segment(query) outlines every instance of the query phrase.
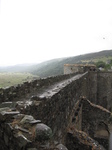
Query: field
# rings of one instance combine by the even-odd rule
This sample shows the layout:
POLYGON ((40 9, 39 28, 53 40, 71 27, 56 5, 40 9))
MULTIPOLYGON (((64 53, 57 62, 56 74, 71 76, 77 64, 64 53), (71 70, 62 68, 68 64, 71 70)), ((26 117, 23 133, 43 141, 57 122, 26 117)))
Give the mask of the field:
POLYGON ((39 78, 38 76, 30 74, 31 73, 0 73, 0 88, 5 88, 13 85, 16 86, 17 84, 21 84, 26 81, 31 81, 31 80, 39 78))

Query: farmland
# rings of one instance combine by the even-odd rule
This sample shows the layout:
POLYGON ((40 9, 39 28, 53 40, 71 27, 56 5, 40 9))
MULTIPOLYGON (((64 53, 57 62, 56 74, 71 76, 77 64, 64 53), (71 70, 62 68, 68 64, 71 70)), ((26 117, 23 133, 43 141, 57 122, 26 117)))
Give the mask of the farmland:
POLYGON ((0 73, 0 88, 4 88, 14 85, 12 86, 16 86, 18 84, 22 84, 23 82, 30 81, 36 79, 40 78, 39 77, 35 75, 33 75, 29 73, 0 73))

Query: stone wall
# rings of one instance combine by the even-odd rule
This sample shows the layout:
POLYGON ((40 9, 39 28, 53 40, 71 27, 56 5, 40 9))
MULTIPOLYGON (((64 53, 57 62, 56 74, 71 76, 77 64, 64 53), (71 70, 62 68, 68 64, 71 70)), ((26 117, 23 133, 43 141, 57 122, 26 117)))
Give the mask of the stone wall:
POLYGON ((96 103, 97 103, 97 72, 88 72, 88 76, 87 81, 88 79, 87 83, 88 81, 87 87, 84 87, 88 89, 88 94, 86 96, 91 102, 96 103))
POLYGON ((111 116, 111 112, 99 105, 96 105, 92 103, 88 100, 86 99, 82 99, 81 103, 83 104, 82 111, 82 131, 86 132, 89 136, 95 139, 107 149, 108 149, 109 135, 109 130, 108 126, 109 122, 109 117, 111 116))
POLYGON ((97 104, 102 105, 104 107, 110 109, 108 110, 112 110, 112 72, 98 72, 97 85, 97 104))
MULTIPOLYGON (((77 122, 77 127, 81 129, 81 111, 79 114, 79 108, 82 106, 76 106, 76 104, 80 98, 81 95, 87 95, 87 91, 88 92, 86 88, 83 88, 87 86, 87 81, 86 79, 88 75, 86 72, 84 75, 83 75, 79 78, 73 81, 63 88, 57 93, 50 98, 47 98, 45 97, 40 100, 42 101, 37 107, 36 105, 32 105, 25 110, 25 111, 27 114, 31 114, 33 116, 37 119, 42 120, 42 122, 50 126, 53 131, 54 138, 57 142, 62 143, 60 142, 64 143, 64 141, 66 134, 66 130, 68 126, 72 123, 74 117, 78 117, 77 122)), ((37 98, 36 102, 41 101, 39 100, 41 99, 37 98)))
POLYGON ((99 105, 94 104, 92 103, 84 97, 82 97, 78 102, 78 106, 81 106, 79 107, 78 108, 77 115, 75 118, 75 119, 71 125, 68 129, 68 133, 66 137, 66 145, 68 149, 73 150, 81 149, 88 150, 94 149, 95 150, 101 149, 102 150, 106 150, 109 148, 109 144, 110 128, 109 129, 110 124, 111 112, 99 105), (80 115, 81 113, 81 129, 77 127, 78 123, 80 127, 80 123, 78 122, 77 122, 80 115))
MULTIPOLYGON (((76 126, 80 125, 80 130, 81 128, 81 113, 79 113, 79 106, 78 101, 80 97, 80 95, 86 95, 87 93, 87 89, 83 87, 85 87, 87 83, 86 76, 87 78, 87 73, 85 73, 85 74, 73 76, 72 78, 72 75, 68 75, 64 76, 66 80, 62 80, 58 77, 54 78, 49 78, 54 80, 50 80, 52 81, 46 79, 36 80, 31 83, 25 83, 17 88, 14 89, 18 90, 14 92, 19 95, 13 99, 13 102, 9 101, 7 103, 8 93, 13 95, 13 91, 12 94, 9 89, 5 91, 5 89, 3 89, 4 93, 2 93, 3 98, 5 98, 1 100, 3 101, 0 106, 0 136, 2 140, 1 140, 0 144, 2 144, 1 150, 5 150, 3 149, 10 150, 14 149, 21 150, 54 149, 58 146, 58 149, 61 149, 63 146, 59 144, 61 144, 61 143, 65 144, 65 138, 67 133, 66 131, 68 127, 72 122, 73 124, 73 119, 75 116, 77 121, 76 126), (55 84, 56 83, 57 88, 57 92, 55 92, 48 97, 49 93, 49 91, 46 97, 40 96, 38 97, 36 94, 41 91, 37 88, 40 87, 42 93, 44 91, 41 89, 47 90, 49 83, 55 84), (52 129, 52 139, 46 143, 46 139, 43 142, 43 138, 44 134, 40 137, 40 130, 44 129, 46 133, 46 127, 52 129), (37 127, 41 122, 45 125, 40 125, 39 134, 39 139, 36 130, 37 132, 37 127), (20 89, 21 89, 24 94, 20 93, 19 94, 20 89), (60 80, 61 80, 58 84, 56 82, 60 80), (28 88, 32 89, 28 92, 28 88), (26 121, 21 121, 25 119, 26 117, 26 121), (63 84, 60 86, 61 82, 63 84), (31 98, 29 99, 27 101, 27 98, 31 98), (78 105, 74 105, 77 103, 78 105), (26 93, 23 92, 26 91, 26 93), (71 79, 66 79, 69 78, 71 79)), ((48 132, 47 133, 49 136, 48 132)))
POLYGON ((69 74, 67 75, 63 75, 50 77, 37 80, 36 80, 29 82, 25 82, 22 84, 20 84, 16 86, 12 86, 8 88, 3 89, 2 87, 0 90, 0 102, 12 101, 23 100, 24 100, 24 97, 29 97, 36 94, 34 93, 45 87, 52 85, 54 83, 67 79, 75 75, 76 74, 69 74))
MULTIPOLYGON (((12 87, 5 89, 0 89, 0 100, 2 104, 0 106, 0 134, 1 140, 0 144, 3 146, 2 150, 6 149, 14 149, 18 144, 18 150, 35 150, 29 147, 42 149, 35 145, 40 143, 36 140, 36 136, 33 136, 34 140, 30 142, 26 142, 26 138, 23 137, 24 134, 20 135, 21 132, 26 132, 30 131, 31 133, 35 135, 35 129, 34 124, 38 124, 39 119, 43 124, 45 124, 52 129, 52 133, 53 135, 51 141, 47 145, 53 145, 55 146, 61 143, 66 144, 66 137, 68 128, 72 126, 76 129, 85 131, 90 136, 93 138, 99 133, 100 129, 100 123, 108 118, 110 114, 110 112, 103 109, 98 109, 100 108, 90 103, 93 102, 96 104, 99 104, 105 107, 109 106, 111 103, 112 91, 111 93, 112 87, 112 73, 100 72, 87 72, 83 74, 73 74, 54 77, 44 78, 46 79, 35 80, 31 82, 26 82, 23 84, 16 87, 12 87), (22 126, 17 119, 16 121, 12 116, 17 113, 23 115, 27 115, 31 116, 35 118, 33 121, 32 126, 26 130, 25 125, 22 126), (87 97, 91 101, 80 101, 81 96, 87 97), (16 138, 15 144, 14 144, 13 148, 10 146, 13 145, 14 136, 16 132, 19 134, 16 138), (10 127, 10 132, 12 135, 8 135, 8 131, 6 130, 10 127), (21 140, 25 139, 23 145, 21 148, 21 140), (6 144, 10 142, 12 144, 6 144), (18 142, 18 137, 19 139, 20 142, 18 142), (44 91, 44 94, 41 93, 44 91), (12 126, 9 126, 10 123, 12 126), (7 102, 9 103, 2 103, 7 102), (12 117, 6 117, 10 116, 12 117)), ((101 143, 106 143, 108 146, 107 139, 102 142, 102 139, 98 139, 101 143)), ((106 132, 105 127, 101 125, 102 129, 106 132)), ((106 123, 104 121, 103 125, 106 123)), ((43 145, 46 145, 45 142, 43 145)), ((30 137, 30 135, 27 136, 30 137)))
MULTIPOLYGON (((12 108, 5 107, 0 109, 0 150, 37 150, 37 149, 42 150, 45 148, 46 150, 48 149, 50 150, 50 139, 52 136, 52 132, 51 128, 44 124, 39 120, 35 120, 33 116, 29 115, 21 114, 16 108, 15 110, 12 108), (44 145, 47 143, 49 146, 44 145)), ((53 146, 52 150, 55 148, 53 146)))
POLYGON ((88 79, 87 77, 88 82, 87 87, 84 87, 88 89, 88 94, 86 96, 90 101, 96 104, 98 104, 104 107, 109 109, 110 111, 112 107, 112 72, 88 72, 88 79))
MULTIPOLYGON (((72 73, 77 72, 79 71, 78 66, 75 66, 75 68, 72 64, 71 66, 69 65, 64 65, 64 74, 68 74, 72 73)), ((83 70, 82 71, 83 73, 83 70)))
POLYGON ((82 64, 64 64, 64 74, 68 74, 72 73, 81 72, 94 71, 96 71, 96 66, 91 64, 84 64, 86 65, 82 64))

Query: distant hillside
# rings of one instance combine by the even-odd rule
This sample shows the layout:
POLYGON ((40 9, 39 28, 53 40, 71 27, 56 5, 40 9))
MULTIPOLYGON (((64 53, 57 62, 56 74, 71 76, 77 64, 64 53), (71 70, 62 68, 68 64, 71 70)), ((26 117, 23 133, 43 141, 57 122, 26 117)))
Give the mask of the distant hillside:
POLYGON ((38 65, 37 65, 36 69, 32 71, 32 73, 37 75, 41 77, 45 77, 55 75, 63 74, 64 64, 68 64, 81 63, 93 63, 98 61, 99 60, 105 61, 109 59, 112 59, 112 50, 104 50, 106 51, 96 52, 98 53, 93 53, 82 55, 77 56, 73 57, 64 58, 60 59, 57 59, 50 61, 45 62, 38 65))
POLYGON ((12 86, 17 86, 15 85, 22 84, 24 82, 33 80, 38 79, 39 79, 38 76, 30 74, 31 73, 0 73, 0 88, 4 88, 12 86))
POLYGON ((17 65, 11 66, 0 67, 0 72, 7 72, 5 73, 10 72, 27 72, 25 73, 29 72, 33 67, 34 69, 35 64, 23 64, 19 65, 21 64, 17 65))
POLYGON ((98 52, 94 53, 91 53, 83 55, 76 56, 72 57, 64 58, 55 59, 43 62, 44 63, 29 65, 18 65, 11 67, 0 68, 0 72, 28 72, 41 77, 45 77, 54 75, 58 75, 63 74, 64 64, 68 64, 83 63, 92 63, 96 62, 100 60, 102 61, 106 61, 110 59, 112 59, 112 50, 105 50, 103 51, 98 52))

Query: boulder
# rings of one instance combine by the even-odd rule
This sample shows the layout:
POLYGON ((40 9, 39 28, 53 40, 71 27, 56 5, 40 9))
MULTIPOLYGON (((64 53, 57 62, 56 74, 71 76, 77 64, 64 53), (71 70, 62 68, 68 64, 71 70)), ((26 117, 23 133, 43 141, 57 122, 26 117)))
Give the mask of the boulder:
POLYGON ((63 144, 59 144, 59 146, 58 144, 56 148, 59 150, 68 150, 63 144))
POLYGON ((35 139, 38 141, 42 141, 49 140, 52 136, 52 132, 51 128, 46 125, 42 123, 40 123, 36 125, 35 134, 35 139))

